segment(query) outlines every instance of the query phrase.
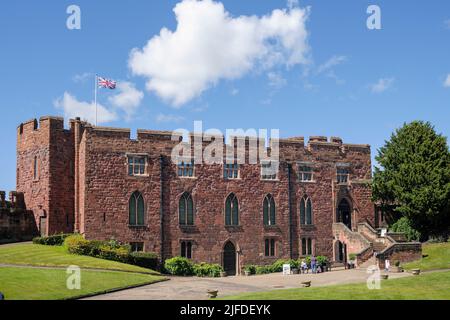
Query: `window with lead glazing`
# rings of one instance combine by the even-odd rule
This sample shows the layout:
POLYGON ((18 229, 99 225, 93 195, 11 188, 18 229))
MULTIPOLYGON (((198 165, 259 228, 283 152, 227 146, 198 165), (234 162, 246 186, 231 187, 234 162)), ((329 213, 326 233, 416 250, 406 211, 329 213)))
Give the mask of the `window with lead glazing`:
POLYGON ((227 179, 238 179, 239 177, 239 164, 235 163, 225 163, 224 166, 224 178, 227 179))
POLYGON ((194 209, 192 197, 189 193, 185 193, 180 197, 179 204, 179 224, 183 226, 183 225, 188 226, 193 226, 194 224, 194 209))
POLYGON ((228 226, 238 226, 239 224, 239 206, 237 197, 233 194, 230 194, 227 198, 225 204, 225 225, 228 226))
POLYGON ((146 175, 147 160, 147 156, 139 156, 129 155, 128 158, 128 175, 131 176, 141 176, 146 175))
POLYGON ((177 172, 179 177, 194 177, 194 163, 191 159, 190 161, 180 161, 178 164, 178 168, 177 172))
POLYGON ((267 195, 264 200, 263 207, 263 221, 265 226, 271 226, 276 225, 276 208, 275 201, 272 195, 267 195))
POLYGON ((129 225, 132 226, 143 226, 145 223, 145 209, 144 200, 142 194, 139 192, 134 192, 131 196, 129 202, 129 225))

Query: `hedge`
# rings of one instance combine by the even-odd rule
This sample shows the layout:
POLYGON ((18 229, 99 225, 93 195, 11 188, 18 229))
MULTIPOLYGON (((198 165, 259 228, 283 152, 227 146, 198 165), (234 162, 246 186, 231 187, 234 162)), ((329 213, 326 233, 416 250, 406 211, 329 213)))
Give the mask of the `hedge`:
POLYGON ((71 235, 65 239, 64 244, 65 247, 69 253, 88 256, 135 265, 146 268, 157 270, 159 265, 159 260, 157 254, 153 253, 135 252, 130 252, 131 250, 129 245, 123 245, 116 241, 91 241, 84 239, 84 237, 80 235, 71 235))
POLYGON ((58 235, 54 235, 46 237, 37 237, 33 239, 33 243, 36 244, 50 246, 62 246, 66 238, 73 235, 74 234, 56 234, 58 235))

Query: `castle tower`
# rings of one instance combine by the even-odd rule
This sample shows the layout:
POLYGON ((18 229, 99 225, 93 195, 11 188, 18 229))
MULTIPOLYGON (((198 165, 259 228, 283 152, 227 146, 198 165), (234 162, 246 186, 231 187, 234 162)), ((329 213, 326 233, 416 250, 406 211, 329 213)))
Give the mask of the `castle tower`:
POLYGON ((64 129, 64 121, 62 117, 41 117, 39 121, 34 119, 21 124, 17 130, 17 183, 16 190, 25 194, 25 203, 27 210, 32 210, 41 235, 49 235, 64 232, 74 232, 74 137, 72 132, 64 129))

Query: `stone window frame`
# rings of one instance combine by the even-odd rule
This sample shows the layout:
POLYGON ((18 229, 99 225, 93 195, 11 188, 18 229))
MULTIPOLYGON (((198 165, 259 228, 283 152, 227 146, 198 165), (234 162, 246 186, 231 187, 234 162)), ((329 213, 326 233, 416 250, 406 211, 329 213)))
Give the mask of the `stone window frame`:
POLYGON ((270 160, 261 160, 260 165, 261 172, 260 173, 260 180, 262 181, 266 181, 271 182, 269 181, 275 182, 279 182, 280 161, 270 160), (278 169, 275 175, 268 175, 263 173, 264 169, 264 167, 271 164, 272 162, 274 163, 278 163, 278 169))
POLYGON ((145 242, 141 241, 134 241, 129 243, 131 248, 131 252, 145 252, 145 242), (142 249, 140 250, 135 250, 136 248, 141 246, 142 244, 142 249))
POLYGON ((148 177, 149 175, 148 171, 149 163, 149 154, 143 153, 126 153, 126 164, 127 176, 130 177, 148 177), (137 165, 135 159, 135 158, 139 158, 144 159, 144 173, 141 173, 141 170, 139 170, 139 173, 135 173, 135 166, 138 165, 140 169, 142 165, 142 164, 138 163, 137 165), (130 166, 133 166, 133 171, 130 175, 130 166), (133 163, 130 163, 130 158, 133 158, 133 163))
POLYGON ((314 211, 312 198, 307 195, 305 195, 301 198, 299 206, 300 214, 300 219, 299 219, 301 227, 305 227, 314 226, 315 219, 314 218, 314 211), (308 202, 310 205, 310 209, 311 215, 310 220, 311 218, 311 223, 308 223, 308 202), (303 203, 304 205, 304 219, 301 218, 303 217, 302 211, 303 203), (302 223, 302 219, 304 222, 305 223, 302 223))
POLYGON ((315 247, 316 245, 316 240, 314 237, 310 236, 302 236, 300 239, 300 256, 303 257, 311 256, 315 255, 316 251, 315 247), (305 240, 305 251, 303 245, 304 243, 305 240))
POLYGON ((231 192, 232 193, 229 193, 225 199, 224 208, 224 223, 225 227, 229 227, 230 228, 235 227, 239 227, 240 225, 240 203, 239 199, 235 193, 231 192), (227 205, 229 198, 230 200, 230 206, 231 204, 230 211, 230 219, 231 223, 229 225, 227 222, 227 205), (233 218, 234 214, 233 215, 233 210, 235 207, 235 203, 234 201, 238 202, 237 203, 237 222, 236 224, 233 218))
POLYGON ((305 162, 299 161, 301 162, 297 162, 298 178, 298 182, 303 183, 315 183, 315 163, 311 162, 305 162), (311 177, 309 180, 305 179, 305 175, 310 175, 311 177), (301 170, 305 168, 311 169, 309 170, 301 170))
POLYGON ((180 157, 176 165, 176 173, 178 178, 183 179, 195 179, 196 177, 196 168, 194 158, 190 157, 180 157), (187 174, 186 173, 186 169, 187 171, 188 169, 187 174))
POLYGON ((264 227, 273 227, 277 225, 276 222, 277 211, 276 210, 276 203, 275 199, 272 194, 268 194, 264 197, 263 202, 263 221, 264 227), (267 220, 266 217, 266 212, 265 207, 266 209, 266 203, 268 203, 267 220), (271 213, 272 206, 273 204, 273 218, 272 215, 272 211, 271 213), (275 221, 272 221, 272 217, 273 219, 275 221))
POLYGON ((350 179, 351 167, 349 163, 337 163, 336 166, 336 183, 340 185, 346 185, 350 183, 350 179))
POLYGON ((222 166, 222 170, 223 174, 222 176, 224 180, 240 180, 241 178, 241 165, 239 164, 237 159, 229 159, 225 160, 222 166), (231 173, 231 178, 230 175, 230 171, 231 173))
POLYGON ((186 259, 192 260, 194 255, 193 256, 194 248, 194 241, 189 239, 185 239, 187 240, 180 240, 180 249, 179 247, 180 257, 181 257, 188 258, 186 259))
POLYGON ((143 193, 137 190, 130 195, 130 196, 128 200, 128 226, 131 228, 139 228, 146 227, 147 218, 146 209, 147 209, 146 204, 143 193), (131 212, 130 210, 132 197, 135 197, 136 204, 135 202, 136 209, 135 216, 136 214, 135 221, 136 219, 135 224, 131 224, 130 218, 131 216, 131 212), (138 223, 139 217, 138 209, 139 203, 139 198, 141 198, 143 203, 143 223, 141 224, 138 223))
POLYGON ((273 237, 265 237, 264 240, 264 256, 267 258, 272 258, 277 257, 277 239, 273 237))
POLYGON ((178 222, 180 227, 191 227, 195 226, 195 203, 193 199, 192 194, 189 192, 183 192, 179 198, 178 199, 178 222), (186 201, 185 202, 185 223, 181 224, 181 210, 180 212, 181 207, 180 205, 182 200, 186 201), (192 204, 192 224, 188 222, 189 212, 189 200, 192 204))

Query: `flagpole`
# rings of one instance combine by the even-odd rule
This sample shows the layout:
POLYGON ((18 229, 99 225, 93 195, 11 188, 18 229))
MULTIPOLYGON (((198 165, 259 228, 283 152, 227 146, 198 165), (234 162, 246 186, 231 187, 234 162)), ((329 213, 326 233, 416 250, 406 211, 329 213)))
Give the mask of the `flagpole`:
POLYGON ((98 123, 98 117, 97 100, 98 80, 98 76, 96 73, 95 78, 95 99, 94 97, 95 101, 95 120, 96 122, 95 124, 97 127, 98 123))

